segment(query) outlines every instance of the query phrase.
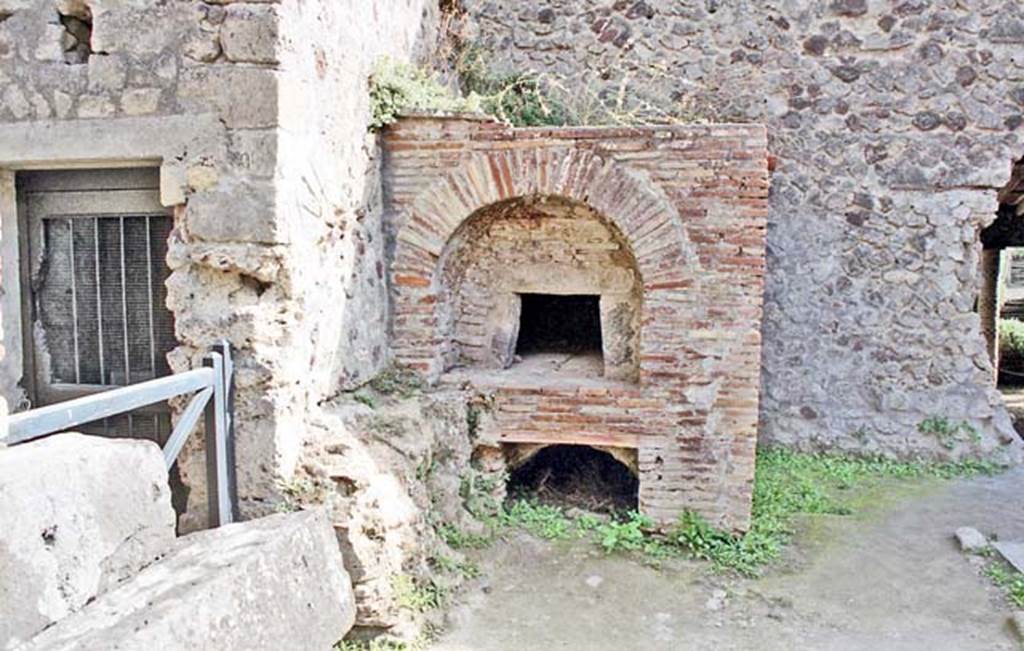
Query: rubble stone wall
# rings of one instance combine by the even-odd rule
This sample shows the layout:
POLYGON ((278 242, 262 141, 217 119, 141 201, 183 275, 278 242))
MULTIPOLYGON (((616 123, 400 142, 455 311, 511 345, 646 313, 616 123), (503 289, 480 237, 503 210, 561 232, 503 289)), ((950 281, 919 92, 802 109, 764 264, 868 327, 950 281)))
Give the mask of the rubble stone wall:
POLYGON ((844 0, 728 1, 571 0, 508 3, 466 0, 469 26, 464 36, 501 72, 542 72, 583 102, 603 104, 617 113, 663 120, 667 115, 768 124, 771 152, 778 161, 772 177, 764 335, 762 439, 806 449, 836 449, 859 453, 933 457, 969 455, 1019 459, 1020 446, 997 392, 974 305, 979 291, 979 230, 995 218, 997 192, 1010 178, 1011 163, 1023 155, 1024 5, 1011 1, 844 0), (952 450, 918 426, 930 417, 970 423, 983 433, 981 442, 958 441, 952 450))

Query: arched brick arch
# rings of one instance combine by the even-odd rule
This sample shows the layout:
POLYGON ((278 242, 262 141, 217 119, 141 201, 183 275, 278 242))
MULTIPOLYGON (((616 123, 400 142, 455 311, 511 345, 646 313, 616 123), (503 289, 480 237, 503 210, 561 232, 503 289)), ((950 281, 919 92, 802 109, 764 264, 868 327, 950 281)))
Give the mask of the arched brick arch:
POLYGON ((474 154, 466 162, 444 173, 411 203, 397 233, 391 276, 394 303, 393 348, 397 361, 432 376, 442 372, 441 347, 447 333, 439 332, 438 309, 442 290, 438 266, 446 245, 464 221, 491 205, 520 197, 555 196, 582 203, 600 213, 620 231, 632 250, 643 285, 640 379, 657 369, 657 356, 672 331, 672 311, 664 309, 661 296, 694 286, 697 257, 689 251, 679 213, 663 191, 645 175, 591 149, 567 148, 515 148, 474 154))

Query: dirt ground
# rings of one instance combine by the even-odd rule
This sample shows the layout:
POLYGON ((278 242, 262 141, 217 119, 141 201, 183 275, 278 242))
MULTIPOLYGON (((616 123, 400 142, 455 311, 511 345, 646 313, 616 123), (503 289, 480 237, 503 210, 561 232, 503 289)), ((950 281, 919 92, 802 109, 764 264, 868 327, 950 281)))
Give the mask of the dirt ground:
POLYGON ((818 516, 801 521, 799 534, 783 562, 757 580, 728 578, 710 573, 706 565, 677 561, 656 570, 623 556, 607 556, 587 542, 549 543, 521 533, 511 534, 476 558, 484 575, 466 590, 450 615, 446 631, 432 651, 549 650, 794 650, 839 650, 1015 651, 1021 648, 1007 621, 1012 609, 1001 593, 980 572, 982 559, 962 555, 951 536, 956 527, 971 526, 1005 540, 1024 540, 1024 468, 1000 476, 954 481, 901 482, 877 486, 858 499, 857 514, 848 517, 818 516))

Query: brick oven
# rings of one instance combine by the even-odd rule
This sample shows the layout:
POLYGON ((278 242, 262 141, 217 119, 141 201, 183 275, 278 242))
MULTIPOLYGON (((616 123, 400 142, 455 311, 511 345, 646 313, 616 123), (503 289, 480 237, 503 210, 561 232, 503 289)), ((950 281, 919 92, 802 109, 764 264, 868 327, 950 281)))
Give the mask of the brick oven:
POLYGON ((720 125, 629 128, 513 128, 479 118, 408 116, 389 129, 386 139, 385 197, 389 234, 392 348, 395 360, 422 373, 434 387, 467 391, 476 405, 486 406, 478 420, 475 443, 482 453, 516 463, 548 445, 586 446, 610 452, 638 476, 637 508, 667 525, 687 509, 700 513, 716 525, 743 531, 749 523, 758 418, 762 306, 768 185, 766 133, 760 125, 720 125))

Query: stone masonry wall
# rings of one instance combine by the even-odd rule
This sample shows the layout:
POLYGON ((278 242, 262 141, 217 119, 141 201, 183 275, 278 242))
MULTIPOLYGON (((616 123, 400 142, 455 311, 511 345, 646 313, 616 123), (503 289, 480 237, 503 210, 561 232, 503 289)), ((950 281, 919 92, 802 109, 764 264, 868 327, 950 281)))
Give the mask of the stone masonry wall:
MULTIPOLYGON (((338 420, 327 399, 372 377, 386 361, 386 301, 379 156, 375 135, 369 133, 368 78, 379 56, 408 59, 426 54, 434 45, 438 8, 431 0, 230 2, 122 0, 60 1, 0 0, 0 193, 3 343, 8 355, 0 362, 0 393, 19 409, 27 406, 19 386, 22 371, 17 233, 14 174, 19 169, 160 165, 162 204, 176 207, 169 254, 168 305, 175 315, 178 347, 170 356, 174 370, 194 366, 208 345, 226 337, 236 357, 236 425, 239 499, 243 517, 252 517, 299 502, 310 475, 327 485, 310 503, 327 502, 357 588, 360 626, 393 629, 416 618, 398 608, 395 581, 400 574, 425 575, 433 537, 428 514, 458 523, 464 516, 458 496, 460 465, 430 478, 436 498, 428 499, 415 469, 445 454, 465 465, 469 456, 444 453, 464 440, 465 406, 400 418, 410 449, 396 452, 388 430, 338 420), (91 39, 83 26, 91 19, 91 39)), ((185 530, 205 523, 204 465, 200 438, 195 437, 179 463, 190 491, 185 530)))
MULTIPOLYGON (((170 357, 176 371, 197 364, 207 346, 224 337, 234 345, 237 364, 236 418, 239 495, 244 516, 267 511, 299 462, 313 406, 333 390, 368 377, 382 362, 384 300, 380 277, 379 196, 373 139, 368 136, 367 78, 378 55, 408 58, 432 44, 437 10, 428 0, 393 0, 378 3, 283 0, 279 2, 104 0, 0 0, 0 216, 3 220, 3 317, 6 354, 0 376, 4 397, 20 409, 26 406, 18 385, 21 372, 18 284, 13 169, 81 166, 160 165, 162 203, 177 207, 169 254, 168 307, 175 313, 178 347, 170 357)), ((186 529, 205 522, 203 460, 195 437, 181 459, 182 477, 191 490, 186 529)))
MULTIPOLYGON (((278 71, 266 63, 272 55, 275 17, 271 11, 249 17, 249 5, 224 5, 190 1, 154 5, 145 1, 111 2, 4 0, 0 4, 0 71, 4 100, 0 105, 0 158, 7 199, 0 207, 4 231, 17 241, 12 170, 26 167, 47 168, 161 165, 161 203, 176 208, 168 262, 173 271, 168 284, 168 306, 175 314, 179 348, 172 354, 172 367, 181 369, 197 362, 205 347, 221 338, 229 338, 237 349, 240 489, 244 496, 264 490, 276 471, 276 416, 258 397, 268 382, 254 378, 254 371, 281 354, 267 328, 273 324, 273 310, 260 309, 254 288, 262 281, 272 281, 273 267, 262 261, 283 236, 276 227, 273 181, 257 172, 274 166, 278 71), (273 450, 265 464, 254 460, 257 447, 273 450)), ((3 371, 5 393, 20 409, 27 405, 15 385, 22 373, 19 321, 17 247, 4 247, 4 336, 10 353, 3 371)), ((182 468, 196 511, 190 527, 203 521, 202 455, 186 455, 182 468)))
POLYGON ((997 191, 1008 181, 1012 162, 1023 155, 1024 4, 999 0, 786 0, 782 2, 687 0, 676 2, 590 0, 502 3, 489 0, 466 0, 469 42, 482 47, 497 70, 544 72, 580 99, 655 118, 670 114, 767 123, 776 164, 772 179, 764 333, 762 439, 801 447, 908 456, 986 455, 996 459, 1020 458, 1020 447, 992 381, 992 373, 974 306, 979 287, 979 229, 994 220, 997 191), (969 422, 983 433, 981 442, 957 441, 952 451, 918 426, 930 416, 969 422))

